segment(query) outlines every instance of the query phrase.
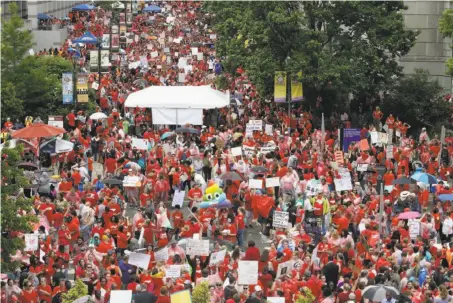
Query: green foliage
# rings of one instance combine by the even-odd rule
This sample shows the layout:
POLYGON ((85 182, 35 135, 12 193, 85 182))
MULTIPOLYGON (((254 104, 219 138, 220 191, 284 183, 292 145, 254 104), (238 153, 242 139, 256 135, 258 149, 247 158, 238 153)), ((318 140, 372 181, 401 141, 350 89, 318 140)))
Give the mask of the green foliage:
MULTIPOLYGON (((20 161, 24 146, 20 145, 14 148, 4 147, 1 152, 2 156, 1 175, 2 175, 1 184, 1 199, 2 203, 1 212, 1 224, 3 232, 20 231, 26 233, 31 231, 31 227, 29 223, 36 221, 36 216, 32 215, 26 215, 18 216, 18 209, 28 213, 32 210, 33 206, 31 199, 26 199, 20 191, 28 182, 23 173, 23 170, 18 168, 17 165, 20 161)), ((20 265, 20 262, 12 262, 10 256, 15 254, 18 249, 24 249, 24 239, 17 237, 13 238, 1 236, 1 263, 2 271, 6 272, 14 270, 20 265)))
POLYGON ((2 23, 1 38, 1 65, 2 77, 9 68, 14 67, 21 61, 27 51, 32 48, 32 34, 27 30, 23 28, 24 24, 23 20, 18 14, 18 8, 15 2, 11 2, 8 6, 8 9, 11 15, 10 19, 2 23))
MULTIPOLYGON (((445 10, 444 10, 440 19, 439 20, 439 30, 443 35, 445 37, 453 38, 453 9, 447 9, 445 10)), ((447 73, 448 75, 453 76, 453 59, 449 58, 446 63, 447 67, 447 73)))
POLYGON ((41 57, 29 56, 24 59, 14 68, 14 72, 3 76, 2 80, 8 80, 15 84, 16 97, 24 101, 24 109, 22 116, 29 115, 35 117, 40 116, 44 121, 48 115, 53 115, 64 114, 71 109, 62 105, 62 85, 61 81, 62 73, 71 71, 73 67, 70 61, 60 57, 48 56, 41 57))
POLYGON ((192 296, 192 303, 210 303, 209 287, 207 282, 203 282, 199 284, 193 289, 192 296))
POLYGON ((443 89, 437 80, 431 80, 427 71, 418 69, 413 75, 402 76, 394 83, 384 101, 383 109, 385 113, 391 113, 396 117, 410 125, 413 132, 424 126, 432 126, 437 127, 446 123, 449 117, 452 113, 448 103, 443 98, 443 89))
POLYGON ((205 8, 211 13, 215 14, 213 21, 218 37, 216 44, 217 53, 221 56, 225 56, 225 70, 231 73, 239 66, 243 66, 256 86, 261 96, 268 97, 273 96, 273 79, 275 71, 285 70, 294 74, 302 70, 305 97, 314 105, 318 96, 322 96, 324 101, 333 96, 326 94, 326 90, 335 90, 334 99, 328 100, 333 104, 346 100, 347 94, 351 92, 364 100, 385 88, 393 81, 392 77, 401 75, 402 69, 398 64, 398 59, 407 53, 414 44, 417 33, 405 28, 402 13, 405 8, 403 2, 377 1, 371 2, 347 1, 338 1, 286 2, 282 1, 264 2, 241 1, 237 2, 211 1, 205 3, 205 8))
POLYGON ((74 285, 66 294, 65 292, 62 296, 62 303, 71 303, 80 298, 88 295, 88 289, 87 285, 84 284, 82 280, 78 279, 77 278, 74 285))
POLYGON ((299 295, 296 299, 295 303, 311 303, 315 301, 315 298, 311 291, 311 290, 306 287, 304 289, 304 295, 299 295))
POLYGON ((229 87, 229 83, 228 78, 224 75, 219 75, 215 80, 215 85, 218 90, 227 90, 229 87))
POLYGON ((24 109, 23 100, 16 97, 16 93, 15 86, 10 82, 5 81, 2 85, 1 89, 2 103, 1 117, 2 121, 5 121, 7 117, 21 117, 24 109))

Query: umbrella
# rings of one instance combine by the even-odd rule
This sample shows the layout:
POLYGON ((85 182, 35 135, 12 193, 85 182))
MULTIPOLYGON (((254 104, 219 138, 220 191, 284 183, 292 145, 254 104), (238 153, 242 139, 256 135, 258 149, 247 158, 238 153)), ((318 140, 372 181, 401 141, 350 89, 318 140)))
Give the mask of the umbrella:
POLYGON ((104 179, 103 181, 102 179, 102 183, 103 183, 107 185, 122 185, 123 183, 123 181, 118 179, 104 179))
POLYGON ((107 115, 101 112, 95 112, 97 113, 93 113, 90 117, 91 120, 93 120, 106 119, 107 117, 107 115))
POLYGON ((442 194, 437 197, 437 198, 442 201, 453 201, 453 194, 442 194))
POLYGON ((431 174, 415 172, 411 177, 411 179, 427 184, 437 184, 438 182, 437 178, 431 174))
POLYGON ((237 173, 233 172, 228 172, 220 176, 220 179, 225 180, 238 181, 236 180, 242 181, 243 179, 243 177, 237 173))
POLYGON ((412 180, 406 177, 402 177, 397 179, 392 182, 393 185, 400 184, 412 184, 416 183, 412 180))
POLYGON ((418 212, 414 211, 407 211, 409 212, 404 212, 399 214, 398 219, 414 219, 419 217, 422 215, 418 212))
POLYGON ((80 4, 75 6, 71 9, 74 11, 86 11, 95 9, 95 7, 91 5, 85 4, 80 4))
POLYGON ((48 15, 43 13, 39 13, 37 16, 37 19, 42 20, 46 20, 51 19, 53 18, 48 15))
POLYGON ((160 13, 162 9, 159 7, 155 5, 151 5, 146 7, 141 11, 146 12, 155 12, 160 13))
POLYGON ((236 98, 235 98, 230 101, 231 103, 235 102, 237 104, 235 105, 241 106, 242 104, 240 100, 236 98))
POLYGON ((73 40, 72 42, 75 43, 94 44, 97 44, 98 42, 98 38, 91 33, 92 32, 86 31, 82 36, 78 38, 73 40))
POLYGON ((139 80, 135 80, 133 83, 134 85, 139 86, 147 86, 149 84, 147 80, 141 79, 137 79, 139 80))
POLYGON ((175 132, 178 133, 187 133, 198 134, 199 132, 199 131, 193 128, 185 127, 182 127, 175 129, 175 132))
POLYGON ((22 162, 17 165, 18 168, 21 168, 25 170, 34 171, 38 169, 38 166, 31 162, 22 162))
POLYGON ((263 166, 255 166, 251 168, 251 171, 256 174, 264 174, 269 172, 268 168, 267 168, 263 166))
POLYGON ((390 286, 378 285, 374 285, 366 287, 363 291, 362 296, 362 297, 367 299, 373 302, 380 302, 386 298, 386 293, 389 292, 392 294, 392 297, 397 297, 395 296, 399 295, 399 291, 395 288, 390 286))
POLYGON ((56 127, 41 123, 37 123, 13 132, 12 135, 13 138, 23 138, 28 139, 35 138, 50 137, 65 133, 67 132, 62 128, 56 127))
POLYGON ((74 143, 73 143, 69 141, 56 138, 57 139, 52 139, 45 142, 40 145, 40 153, 63 153, 72 151, 74 148, 74 143))
POLYGON ((167 132, 163 134, 160 139, 163 140, 164 140, 170 137, 175 133, 173 132, 167 132))

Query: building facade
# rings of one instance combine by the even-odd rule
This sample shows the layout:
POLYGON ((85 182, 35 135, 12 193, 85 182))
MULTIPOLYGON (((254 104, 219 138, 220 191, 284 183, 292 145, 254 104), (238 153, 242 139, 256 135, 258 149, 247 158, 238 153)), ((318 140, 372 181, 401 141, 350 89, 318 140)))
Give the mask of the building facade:
POLYGON ((412 29, 418 29, 420 33, 417 38, 416 44, 407 55, 401 58, 400 64, 404 67, 404 73, 409 74, 413 73, 416 68, 424 69, 429 71, 432 77, 438 79, 440 83, 448 92, 452 92, 452 78, 445 74, 446 69, 445 61, 452 56, 451 39, 443 37, 439 31, 438 24, 443 11, 451 7, 450 2, 438 1, 405 1, 405 5, 409 8, 404 13, 404 20, 407 28, 412 29))

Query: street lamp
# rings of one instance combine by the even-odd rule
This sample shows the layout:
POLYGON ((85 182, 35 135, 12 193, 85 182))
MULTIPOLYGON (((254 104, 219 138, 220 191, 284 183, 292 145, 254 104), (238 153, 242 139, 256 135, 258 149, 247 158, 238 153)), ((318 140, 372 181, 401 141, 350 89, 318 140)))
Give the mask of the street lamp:
POLYGON ((102 36, 98 37, 98 83, 100 86, 101 80, 101 56, 102 40, 102 36))

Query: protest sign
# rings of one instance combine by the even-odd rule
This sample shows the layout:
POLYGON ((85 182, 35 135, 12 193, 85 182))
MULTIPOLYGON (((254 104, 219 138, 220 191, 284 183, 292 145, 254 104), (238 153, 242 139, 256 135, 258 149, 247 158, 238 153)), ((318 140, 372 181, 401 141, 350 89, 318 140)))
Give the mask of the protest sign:
POLYGON ((362 172, 364 172, 368 170, 368 164, 357 164, 357 171, 362 172))
POLYGON ((249 179, 249 188, 252 189, 261 189, 262 187, 262 182, 263 184, 262 180, 256 179, 249 179))
POLYGON ((420 234, 420 222, 417 220, 409 220, 408 224, 409 228, 409 234, 411 239, 416 239, 420 234))
POLYGON ((110 303, 128 303, 132 301, 132 290, 111 290, 110 297, 110 303))
POLYGON ((141 64, 144 68, 149 68, 148 60, 146 56, 140 56, 140 60, 141 64))
POLYGON ((134 69, 138 68, 141 64, 141 62, 140 61, 136 61, 134 62, 133 62, 128 65, 128 69, 134 69))
POLYGON ((289 216, 289 212, 281 211, 274 211, 273 220, 273 227, 278 228, 287 228, 288 226, 289 216))
POLYGON ((139 241, 138 239, 139 247, 140 248, 144 248, 145 241, 144 240, 144 228, 142 227, 140 232, 139 241))
POLYGON ((191 256, 208 256, 209 254, 209 240, 205 240, 187 239, 186 250, 186 254, 190 255, 191 256))
POLYGON ((210 263, 209 265, 211 266, 219 264, 223 262, 226 254, 226 250, 222 250, 217 252, 212 253, 210 259, 210 263))
POLYGON ((216 38, 216 34, 210 34, 210 38, 211 40, 215 40, 216 38))
POLYGON ((318 256, 318 246, 315 246, 317 247, 313 250, 311 258, 311 262, 315 264, 318 264, 319 267, 319 263, 320 259, 318 256))
POLYGON ((344 164, 344 155, 342 151, 336 151, 334 155, 335 161, 336 163, 340 164, 344 164))
POLYGON ((260 148, 260 152, 264 154, 266 154, 275 150, 276 146, 264 146, 260 148))
POLYGON ((145 139, 136 138, 132 138, 132 147, 141 150, 147 150, 148 148, 148 141, 145 139))
POLYGON ((273 126, 268 124, 266 124, 265 127, 265 133, 268 135, 272 136, 273 132, 273 126))
POLYGON ((389 159, 393 159, 393 145, 388 145, 386 151, 386 158, 389 159))
POLYGON ((179 73, 178 76, 178 82, 180 83, 184 83, 185 81, 186 74, 184 73, 179 73))
POLYGON ((322 185, 320 180, 310 179, 307 184, 306 191, 307 196, 313 196, 317 195, 318 191, 318 190, 322 190, 322 185))
POLYGON ((166 262, 168 259, 169 258, 168 247, 165 247, 159 250, 154 252, 155 261, 157 262, 162 261, 166 262))
POLYGON ((144 269, 148 269, 149 264, 151 255, 141 253, 131 252, 129 256, 129 264, 134 265, 140 268, 144 269))
POLYGON ((153 51, 152 53, 151 51, 151 58, 155 58, 159 56, 157 55, 159 55, 157 51, 153 51))
POLYGON ((239 261, 238 264, 238 284, 241 285, 250 285, 257 284, 258 282, 258 261, 239 261))
POLYGON ((291 260, 279 264, 277 270, 277 278, 288 273, 290 273, 292 266, 292 260, 291 260))
POLYGON ((387 144, 392 144, 393 137, 394 131, 393 129, 388 129, 387 133, 388 135, 388 139, 387 144))
POLYGON ((172 207, 175 207, 176 205, 180 205, 181 209, 182 208, 184 200, 185 195, 185 191, 181 191, 177 190, 174 193, 174 194, 172 202, 172 207))
POLYGON ((267 302, 272 303, 285 303, 285 297, 267 297, 267 302))
POLYGON ((252 137, 253 135, 253 131, 248 124, 246 126, 245 137, 252 137))
POLYGON ((30 233, 31 234, 27 234, 23 235, 26 237, 24 239, 25 243, 25 247, 24 251, 33 251, 37 250, 39 246, 38 243, 39 241, 38 236, 39 238, 38 234, 34 234, 30 233))
POLYGON ((347 152, 349 148, 349 144, 350 145, 354 143, 359 142, 361 137, 360 134, 361 129, 359 128, 347 128, 342 130, 343 140, 342 139, 343 145, 342 143, 343 152, 347 152))
POLYGON ((126 176, 123 180, 123 186, 126 187, 139 187, 141 186, 140 177, 138 176, 126 176))
POLYGON ((49 125, 57 127, 64 128, 64 117, 62 116, 48 116, 48 125, 49 125))
POLYGON ((96 82, 93 82, 92 84, 92 88, 96 90, 98 90, 99 86, 100 85, 96 82))
POLYGON ((170 295, 170 299, 171 303, 191 303, 192 301, 191 294, 190 290, 184 290, 172 294, 170 295))
POLYGON ((191 49, 192 55, 197 55, 198 53, 198 47, 192 47, 191 49))
POLYGON ((169 53, 170 52, 170 48, 166 47, 165 47, 163 51, 165 52, 163 53, 169 53))
POLYGON ((252 147, 246 145, 243 145, 242 148, 242 150, 245 156, 248 157, 252 156, 255 150, 255 149, 256 148, 252 147))
POLYGON ((338 178, 334 179, 335 189, 337 192, 341 191, 352 190, 352 182, 350 173, 348 169, 346 168, 340 168, 338 169, 338 173, 340 176, 339 180, 338 178))
POLYGON ((179 278, 181 275, 181 266, 179 265, 170 265, 170 266, 166 268, 165 273, 165 277, 168 278, 179 278))
POLYGON ((270 178, 266 178, 266 188, 272 187, 276 187, 280 186, 280 181, 279 177, 274 177, 270 178))
POLYGON ((256 130, 261 131, 263 126, 262 120, 249 120, 249 121, 246 126, 246 127, 248 126, 252 131, 256 130))
POLYGON ((231 152, 233 156, 242 156, 242 148, 240 147, 235 147, 231 149, 231 152))

